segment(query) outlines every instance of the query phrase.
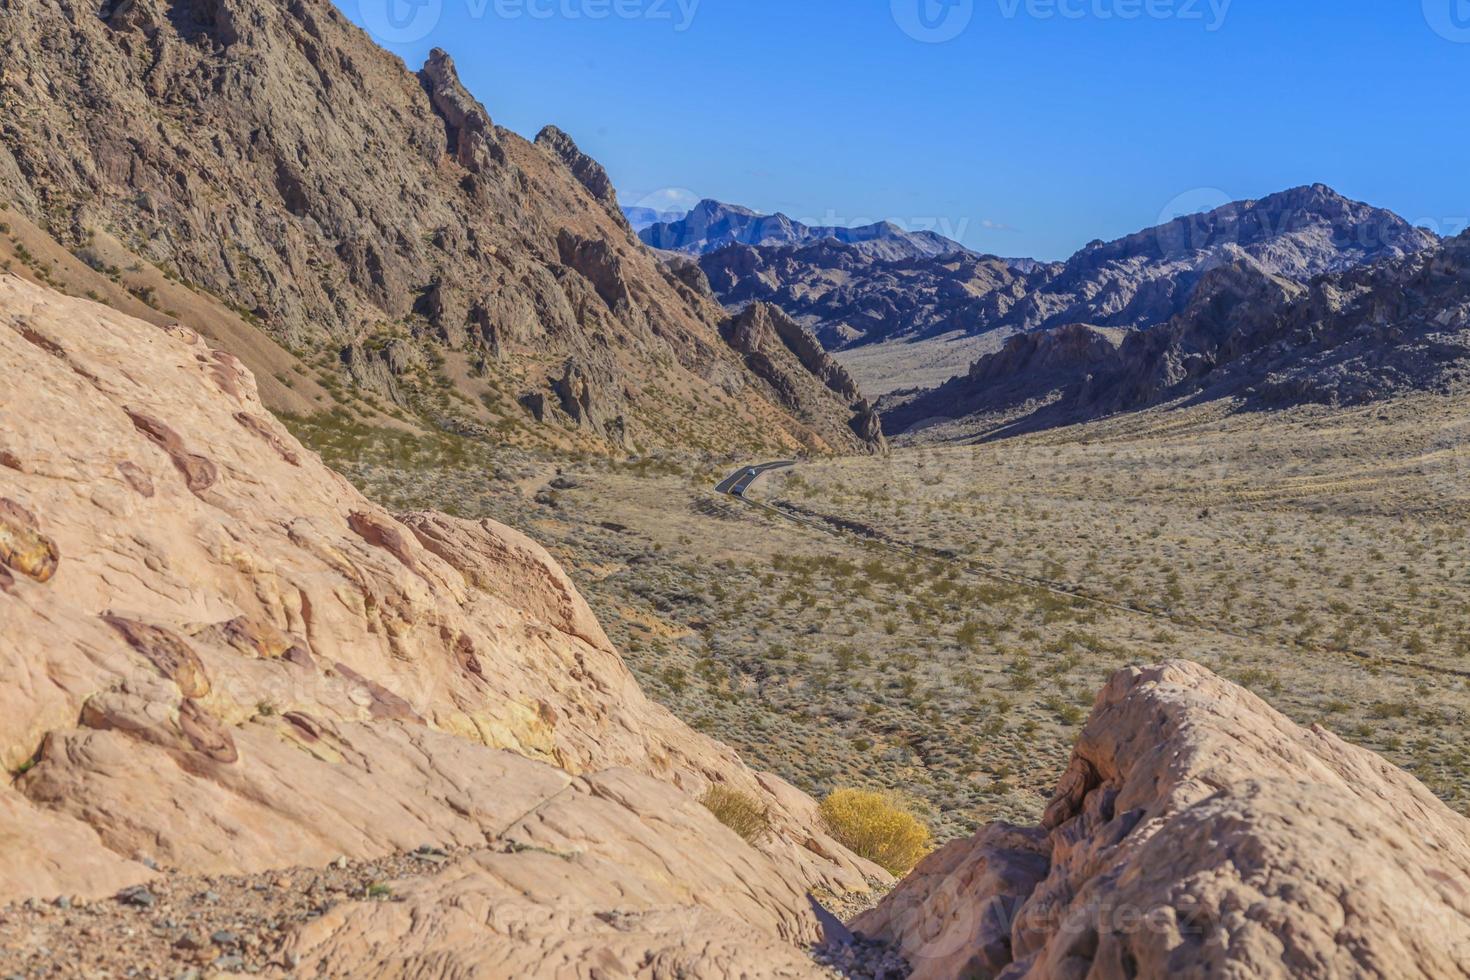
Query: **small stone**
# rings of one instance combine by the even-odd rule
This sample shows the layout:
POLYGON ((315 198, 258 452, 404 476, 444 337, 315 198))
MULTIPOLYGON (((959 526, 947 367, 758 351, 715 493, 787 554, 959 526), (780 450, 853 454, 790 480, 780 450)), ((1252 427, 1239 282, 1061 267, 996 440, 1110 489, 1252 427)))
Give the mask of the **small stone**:
POLYGON ((197 934, 191 933, 187 933, 174 942, 174 946, 179 949, 189 951, 198 950, 204 948, 205 943, 197 934))
POLYGON ((348 868, 348 859, 344 856, 339 856, 333 864, 339 870, 348 868))
POLYGON ((125 889, 117 894, 117 899, 124 904, 141 908, 152 908, 156 903, 156 899, 152 892, 145 886, 140 885, 125 889))
POLYGON ((205 891, 202 896, 202 901, 208 904, 217 904, 220 900, 220 896, 215 892, 211 890, 209 891, 205 891))
POLYGON ((210 938, 214 944, 222 946, 232 946, 238 944, 239 938, 235 933, 225 930, 220 930, 212 934, 210 938))
POLYGON ((72 908, 72 899, 69 897, 63 896, 57 898, 54 903, 58 909, 68 910, 72 908))
POLYGON ((236 971, 240 969, 244 966, 244 960, 242 956, 232 954, 219 957, 214 961, 213 965, 216 969, 228 971, 236 971))

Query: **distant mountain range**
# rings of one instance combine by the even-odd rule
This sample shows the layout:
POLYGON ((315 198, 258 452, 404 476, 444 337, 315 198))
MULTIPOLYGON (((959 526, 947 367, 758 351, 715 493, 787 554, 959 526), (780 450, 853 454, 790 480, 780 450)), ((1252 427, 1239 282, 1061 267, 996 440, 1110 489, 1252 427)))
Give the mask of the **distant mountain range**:
POLYGON ((630 225, 635 232, 641 232, 652 225, 680 220, 688 213, 683 210, 661 210, 640 206, 622 207, 622 212, 630 225))
MULTIPOLYGON (((1392 239, 1372 249, 1315 250, 1309 263, 1288 246, 1303 240, 1292 236, 1263 252, 1278 259, 1273 266, 1242 249, 1230 249, 1192 281, 1181 309, 1162 322, 1131 330, 1070 322, 1013 336, 999 352, 978 359, 966 374, 931 390, 892 395, 881 405, 890 434, 937 425, 949 435, 980 434, 1004 425, 1009 434, 1045 428, 1168 403, 1232 398, 1251 408, 1276 408, 1308 403, 1335 405, 1361 404, 1411 391, 1450 391, 1470 383, 1470 234, 1444 241, 1390 222, 1376 226, 1392 239)), ((1347 214, 1319 188, 1310 195, 1347 214)))
MULTIPOLYGON (((653 248, 700 256, 733 245, 760 246, 784 246, 816 243, 829 240, 853 246, 862 255, 877 260, 893 260, 921 257, 933 257, 957 253, 970 254, 960 243, 930 231, 909 232, 890 220, 856 227, 810 226, 782 214, 763 214, 747 208, 707 199, 698 204, 685 215, 674 220, 656 222, 639 230, 641 240, 653 248)), ((641 219, 646 209, 630 209, 641 219)), ((625 210, 631 224, 635 215, 625 210)))
POLYGON ((829 241, 800 246, 764 244, 711 252, 699 260, 717 295, 730 308, 757 300, 775 303, 810 329, 832 350, 894 340, 918 340, 948 333, 1024 332, 1077 322, 1102 327, 1139 328, 1165 321, 1185 308, 1197 283, 1210 268, 1245 257, 1272 274, 1300 281, 1370 261, 1413 254, 1435 244, 1436 237, 1388 211, 1351 201, 1319 183, 1181 218, 1109 243, 1094 241, 1062 264, 1000 258, 967 252, 891 258, 838 247, 829 241))

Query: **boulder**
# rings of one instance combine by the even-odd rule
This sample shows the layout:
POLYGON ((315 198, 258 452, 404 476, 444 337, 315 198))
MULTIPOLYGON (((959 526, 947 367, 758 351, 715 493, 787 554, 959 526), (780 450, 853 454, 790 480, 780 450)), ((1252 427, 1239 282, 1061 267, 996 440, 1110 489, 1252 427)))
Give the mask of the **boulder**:
POLYGON ((958 977, 1044 978, 1287 977, 1460 977, 1470 972, 1470 821, 1450 810, 1413 777, 1318 726, 1304 730, 1253 695, 1191 662, 1172 662, 1116 674, 1101 694, 1040 826, 1020 829, 997 824, 931 855, 875 909, 856 919, 855 931, 900 944, 918 980, 958 977))

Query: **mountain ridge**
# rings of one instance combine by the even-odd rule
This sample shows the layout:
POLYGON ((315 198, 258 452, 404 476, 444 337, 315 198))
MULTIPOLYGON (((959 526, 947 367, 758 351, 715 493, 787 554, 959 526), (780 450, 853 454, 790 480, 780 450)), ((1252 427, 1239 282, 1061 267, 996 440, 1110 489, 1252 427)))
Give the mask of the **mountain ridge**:
POLYGON ((894 222, 885 220, 857 227, 833 226, 811 226, 780 213, 764 214, 745 207, 705 198, 678 220, 653 224, 639 232, 640 239, 652 248, 699 256, 730 245, 780 245, 803 244, 831 240, 852 246, 864 254, 883 259, 925 257, 968 252, 961 244, 932 231, 907 231, 894 222))
MULTIPOLYGON (((235 334, 254 329, 298 359, 286 372, 317 381, 349 410, 378 424, 437 428, 527 446, 629 454, 678 447, 724 452, 846 452, 866 449, 849 428, 850 408, 833 395, 804 408, 802 421, 764 396, 764 387, 720 339, 726 311, 679 281, 632 234, 605 171, 554 125, 529 141, 497 125, 483 103, 459 81, 451 56, 436 49, 417 72, 380 48, 326 0, 274 4, 255 0, 126 0, 83 15, 62 0, 0 8, 5 63, 0 99, 14 110, 0 153, 0 197, 93 269, 74 291, 108 296, 111 282, 170 307, 139 278, 151 268, 237 320, 235 334), (103 239, 117 242, 117 257, 95 254, 103 239)), ((238 352, 263 374, 275 375, 281 366, 246 344, 238 352)), ((278 404, 300 412, 301 401, 266 384, 278 404)))

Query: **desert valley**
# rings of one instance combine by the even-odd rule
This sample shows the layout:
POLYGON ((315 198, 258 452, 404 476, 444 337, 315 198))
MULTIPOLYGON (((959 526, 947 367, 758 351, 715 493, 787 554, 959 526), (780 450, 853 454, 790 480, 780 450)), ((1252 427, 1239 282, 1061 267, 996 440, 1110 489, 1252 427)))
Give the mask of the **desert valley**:
POLYGON ((1317 182, 1174 217, 1056 261, 991 254, 892 222, 823 225, 706 198, 674 212, 623 206, 608 170, 553 124, 528 139, 494 122, 495 92, 471 92, 445 49, 407 66, 327 0, 0 0, 0 825, 0 977, 864 977, 869 978, 1470 977, 1470 233, 1442 235, 1317 182))

